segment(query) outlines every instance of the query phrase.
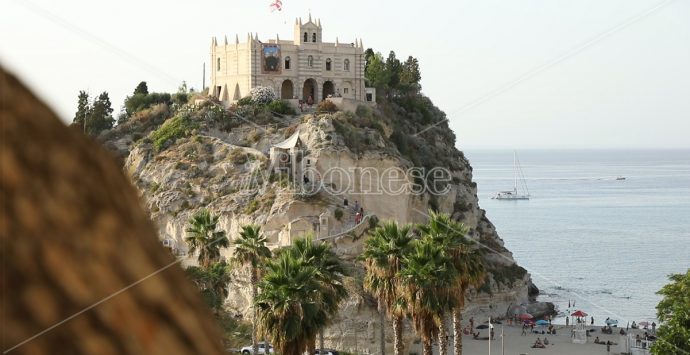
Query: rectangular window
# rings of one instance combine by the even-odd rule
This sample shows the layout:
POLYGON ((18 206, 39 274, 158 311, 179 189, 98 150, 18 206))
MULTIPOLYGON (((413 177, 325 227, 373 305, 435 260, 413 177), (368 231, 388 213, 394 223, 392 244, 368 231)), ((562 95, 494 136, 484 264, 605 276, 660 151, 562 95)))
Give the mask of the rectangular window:
POLYGON ((349 88, 344 88, 343 91, 346 95, 347 94, 349 93, 349 88))

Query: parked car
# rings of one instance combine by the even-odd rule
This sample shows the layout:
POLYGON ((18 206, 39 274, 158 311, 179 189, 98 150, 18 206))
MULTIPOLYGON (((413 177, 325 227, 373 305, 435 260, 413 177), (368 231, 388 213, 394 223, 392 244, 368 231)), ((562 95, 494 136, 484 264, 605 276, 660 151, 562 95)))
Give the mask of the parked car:
POLYGON ((314 355, 339 355, 339 354, 336 350, 332 349, 323 349, 323 352, 320 351, 320 349, 315 349, 314 355))
MULTIPOLYGON (((240 352, 244 355, 251 354, 253 353, 253 349, 252 345, 251 345, 241 348, 240 352)), ((266 353, 265 344, 264 342, 259 342, 258 345, 258 354, 264 354, 266 353)), ((274 349, 272 345, 268 344, 269 350, 269 354, 270 354, 274 353, 274 349)))

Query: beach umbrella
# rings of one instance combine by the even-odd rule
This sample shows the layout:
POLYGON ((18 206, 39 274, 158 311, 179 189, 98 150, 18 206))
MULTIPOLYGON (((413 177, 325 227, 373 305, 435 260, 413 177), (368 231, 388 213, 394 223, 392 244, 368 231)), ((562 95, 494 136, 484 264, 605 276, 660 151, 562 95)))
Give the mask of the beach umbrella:
POLYGON ((523 313, 518 316, 520 320, 528 320, 534 318, 531 314, 527 313, 523 313))
POLYGON ((578 317, 586 317, 587 315, 588 314, 580 310, 578 310, 571 314, 571 316, 578 317))
POLYGON ((548 325, 549 323, 548 321, 544 320, 537 320, 536 323, 538 325, 548 325))

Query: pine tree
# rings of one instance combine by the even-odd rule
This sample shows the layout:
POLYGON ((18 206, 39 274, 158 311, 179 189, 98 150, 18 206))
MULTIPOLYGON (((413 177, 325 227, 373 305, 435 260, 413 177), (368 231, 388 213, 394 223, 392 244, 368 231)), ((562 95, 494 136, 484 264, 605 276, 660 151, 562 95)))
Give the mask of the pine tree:
POLYGON ((401 62, 397 59, 394 51, 390 51, 388 58, 386 60, 386 69, 389 73, 389 86, 392 88, 398 88, 398 84, 400 83, 400 75, 402 70, 402 66, 401 62))
POLYGON ((80 91, 78 98, 78 107, 72 124, 76 126, 81 126, 84 130, 84 123, 89 115, 90 115, 91 109, 89 102, 89 97, 88 93, 84 91, 80 91))
POLYGON ((409 92, 413 92, 417 93, 421 90, 421 86, 419 83, 421 79, 421 75, 418 60, 410 55, 402 66, 400 77, 400 83, 401 89, 409 92))
POLYGON ((90 136, 95 136, 104 130, 113 128, 114 120, 112 116, 113 108, 107 92, 103 92, 94 100, 86 125, 86 131, 90 136))
POLYGON ((139 83, 135 89, 134 92, 135 95, 138 94, 148 95, 149 92, 148 91, 147 83, 144 81, 143 81, 139 83))

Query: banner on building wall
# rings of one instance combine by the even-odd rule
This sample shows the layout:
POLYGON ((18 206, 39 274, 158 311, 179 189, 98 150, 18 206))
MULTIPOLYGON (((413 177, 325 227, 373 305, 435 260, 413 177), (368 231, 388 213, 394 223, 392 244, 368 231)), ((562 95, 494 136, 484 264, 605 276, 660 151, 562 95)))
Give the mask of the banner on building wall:
POLYGON ((262 72, 266 74, 281 74, 281 59, 280 46, 276 44, 262 44, 262 72))

